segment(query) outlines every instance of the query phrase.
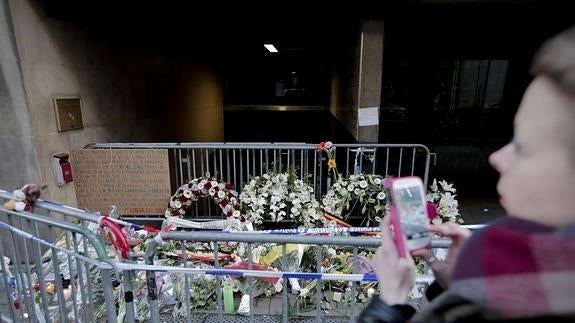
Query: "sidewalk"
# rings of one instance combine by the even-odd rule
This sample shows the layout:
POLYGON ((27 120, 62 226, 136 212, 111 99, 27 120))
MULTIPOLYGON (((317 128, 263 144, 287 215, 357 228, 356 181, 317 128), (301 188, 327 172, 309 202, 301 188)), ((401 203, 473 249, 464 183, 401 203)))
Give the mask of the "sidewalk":
MULTIPOLYGON (((279 293, 270 297, 258 297, 254 299, 254 303, 252 309, 254 316, 254 322, 261 323, 274 322, 282 322, 283 318, 283 294, 279 293)), ((309 323, 316 322, 317 311, 315 307, 305 311, 297 309, 297 296, 288 292, 288 322, 294 322, 309 323)), ((320 318, 320 322, 330 322, 337 323, 350 322, 350 306, 345 303, 341 303, 333 302, 334 308, 329 310, 321 310, 320 318)), ((192 322, 220 322, 218 314, 212 313, 215 311, 200 311, 193 313, 192 322)), ((250 316, 245 316, 237 314, 223 314, 223 321, 227 323, 244 322, 250 322, 250 316)), ((356 320, 365 304, 363 303, 357 303, 355 313, 356 320)), ((162 322, 179 322, 171 318, 171 314, 167 314, 162 317, 162 322)), ((240 301, 240 297, 236 295, 234 300, 236 311, 240 301)), ((330 293, 324 293, 326 297, 331 298, 330 293)))
POLYGON ((465 223, 463 224, 484 224, 506 215, 505 211, 499 204, 499 197, 488 197, 478 196, 458 197, 460 213, 465 223))

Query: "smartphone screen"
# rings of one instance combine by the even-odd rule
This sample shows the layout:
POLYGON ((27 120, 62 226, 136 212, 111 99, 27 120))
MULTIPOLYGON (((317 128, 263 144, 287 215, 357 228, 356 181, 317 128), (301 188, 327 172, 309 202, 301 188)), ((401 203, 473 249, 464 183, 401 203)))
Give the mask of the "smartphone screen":
POLYGON ((426 203, 424 197, 423 187, 420 178, 410 177, 403 179, 397 179, 393 184, 393 201, 396 207, 403 232, 405 236, 408 249, 412 250, 426 247, 430 240, 430 236, 426 229, 426 227, 429 222, 426 203))

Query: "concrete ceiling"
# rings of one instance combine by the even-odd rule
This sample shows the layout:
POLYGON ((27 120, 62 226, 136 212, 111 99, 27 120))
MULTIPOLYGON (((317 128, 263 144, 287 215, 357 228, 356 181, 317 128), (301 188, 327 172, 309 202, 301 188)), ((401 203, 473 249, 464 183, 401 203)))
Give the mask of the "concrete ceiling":
POLYGON ((195 1, 183 1, 51 0, 37 0, 50 17, 70 22, 123 46, 171 51, 180 55, 204 55, 210 57, 227 58, 234 57, 240 59, 266 55, 263 43, 272 42, 282 49, 280 55, 302 57, 326 57, 332 54, 341 40, 357 31, 357 24, 361 17, 373 17, 385 20, 386 26, 386 38, 393 47, 386 47, 393 55, 395 47, 400 54, 407 51, 427 51, 431 48, 445 48, 451 52, 450 46, 464 40, 472 53, 484 50, 487 55, 495 48, 502 53, 537 46, 542 39, 575 22, 572 11, 565 9, 569 1, 538 0, 436 0, 352 1, 328 4, 298 1, 282 2, 269 1, 264 3, 234 2, 216 2, 199 4, 195 1), (489 43, 492 48, 485 48, 481 43, 489 43))
POLYGON ((290 53, 294 55, 315 55, 320 53, 328 42, 333 40, 334 31, 345 30, 348 23, 356 21, 361 9, 358 5, 335 5, 331 7, 311 6, 307 4, 268 2, 268 4, 252 4, 245 2, 202 4, 190 1, 171 1, 153 2, 90 0, 75 1, 71 0, 37 0, 45 9, 49 16, 76 24, 87 30, 124 42, 146 46, 158 45, 164 48, 173 48, 179 51, 186 50, 197 51, 201 47, 207 51, 224 49, 236 55, 242 55, 247 52, 261 54, 264 42, 274 42, 284 49, 283 54, 290 53))

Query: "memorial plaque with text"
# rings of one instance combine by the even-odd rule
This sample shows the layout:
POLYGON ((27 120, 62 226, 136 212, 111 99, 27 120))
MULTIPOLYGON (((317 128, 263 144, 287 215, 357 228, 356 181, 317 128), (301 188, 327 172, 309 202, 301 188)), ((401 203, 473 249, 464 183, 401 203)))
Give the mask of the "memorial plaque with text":
POLYGON ((83 149, 81 150, 72 150, 71 156, 76 194, 79 208, 94 211, 99 211, 103 214, 109 213, 112 204, 117 206, 117 213, 121 215, 163 215, 171 195, 168 156, 167 149, 83 149))

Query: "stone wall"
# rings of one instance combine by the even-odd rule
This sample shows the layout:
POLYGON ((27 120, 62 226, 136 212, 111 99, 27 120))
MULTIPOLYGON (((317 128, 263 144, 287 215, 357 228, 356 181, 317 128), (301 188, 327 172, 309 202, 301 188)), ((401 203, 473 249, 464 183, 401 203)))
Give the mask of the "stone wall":
POLYGON ((26 97, 20 68, 16 42, 14 38, 12 24, 7 0, 0 0, 0 146, 1 150, 0 157, 0 188, 11 190, 21 186, 26 181, 40 181, 39 167, 36 158, 36 152, 34 132, 28 115, 26 97))
POLYGON ((3 151, 13 151, 5 158, 0 171, 0 187, 9 188, 28 182, 43 182, 50 186, 42 196, 69 205, 77 205, 73 183, 57 187, 51 159, 53 154, 77 149, 94 142, 142 142, 166 140, 168 126, 164 127, 166 107, 173 103, 168 98, 177 70, 178 63, 161 54, 134 49, 111 42, 102 34, 87 31, 72 23, 50 17, 36 0, 4 0, 4 15, 1 22, 14 28, 1 28, 7 34, 0 37, 4 43, 12 41, 12 47, 2 46, 3 61, 9 62, 11 66, 1 69, 12 86, 10 107, 2 107, 9 111, 2 120, 11 127, 2 127, 11 136, 2 135, 1 140, 3 151), (83 128, 58 133, 52 101, 53 97, 81 97, 83 128), (16 52, 12 53, 3 48, 11 48, 16 52))

